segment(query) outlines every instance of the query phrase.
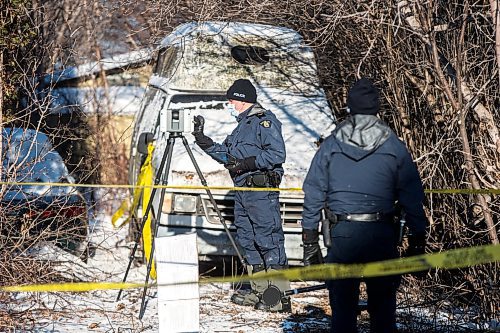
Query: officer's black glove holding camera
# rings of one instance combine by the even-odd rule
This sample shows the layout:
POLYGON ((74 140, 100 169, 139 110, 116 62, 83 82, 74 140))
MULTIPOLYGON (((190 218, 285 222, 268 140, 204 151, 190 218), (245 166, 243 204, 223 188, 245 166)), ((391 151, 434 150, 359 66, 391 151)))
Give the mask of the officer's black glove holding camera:
POLYGON ((227 170, 233 175, 237 175, 245 173, 250 171, 254 171, 258 169, 255 162, 256 158, 255 156, 251 156, 243 159, 236 159, 230 163, 224 165, 227 170))
POLYGON ((323 259, 321 251, 319 244, 319 234, 318 230, 303 229, 302 235, 303 247, 303 262, 304 266, 308 266, 316 264, 323 264, 323 259))
POLYGON ((194 121, 194 129, 192 133, 192 134, 195 138, 196 142, 200 148, 204 150, 208 149, 210 147, 214 144, 213 140, 204 134, 204 125, 205 121, 203 117, 200 115, 196 115, 198 116, 194 116, 193 123, 194 121))

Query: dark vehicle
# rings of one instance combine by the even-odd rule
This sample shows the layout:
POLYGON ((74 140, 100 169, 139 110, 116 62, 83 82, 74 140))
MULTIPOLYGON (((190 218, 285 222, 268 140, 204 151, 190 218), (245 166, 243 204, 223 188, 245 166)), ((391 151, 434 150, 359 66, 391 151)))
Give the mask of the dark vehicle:
POLYGON ((58 183, 73 184, 74 180, 61 157, 53 148, 47 136, 35 130, 16 128, 3 128, 2 133, 2 142, 1 153, 2 159, 0 201, 0 228, 1 234, 0 247, 21 250, 25 250, 42 241, 48 241, 53 242, 61 248, 86 260, 88 255, 88 211, 86 201, 74 186, 50 185, 50 183, 58 183))

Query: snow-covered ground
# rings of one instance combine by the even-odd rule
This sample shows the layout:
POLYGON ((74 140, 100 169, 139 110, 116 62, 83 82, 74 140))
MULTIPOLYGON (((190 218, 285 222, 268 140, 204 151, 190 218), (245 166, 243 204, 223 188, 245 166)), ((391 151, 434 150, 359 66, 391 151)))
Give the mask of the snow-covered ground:
MULTIPOLYGON (((38 293, 36 304, 23 293, 17 294, 16 310, 37 307, 46 315, 36 319, 36 332, 72 333, 81 332, 158 332, 158 313, 156 288, 149 289, 146 311, 142 320, 138 320, 142 292, 142 288, 124 290, 120 301, 116 301, 118 290, 83 292, 85 293, 38 293), (24 297, 27 302, 23 303, 24 297)), ((329 325, 329 316, 324 313, 329 311, 326 291, 322 290, 299 295, 293 300, 293 314, 268 313, 232 304, 230 300, 233 290, 229 283, 223 284, 201 284, 200 289, 200 332, 327 332, 329 325)), ((64 262, 59 270, 67 276, 74 276, 89 281, 121 282, 129 259, 129 250, 133 244, 124 243, 129 228, 113 229, 108 215, 99 215, 95 221, 92 239, 98 246, 95 256, 86 264, 66 253, 47 246, 41 246, 39 254, 52 259, 56 257, 64 262)), ((146 265, 138 266, 133 265, 126 282, 145 282, 146 265)), ((315 284, 311 283, 292 283, 293 288, 315 284)))
MULTIPOLYGON (((124 290, 120 301, 116 301, 118 290, 97 291, 78 293, 40 293, 35 295, 35 299, 28 294, 18 292, 15 296, 17 302, 2 305, 13 313, 28 310, 39 315, 33 316, 31 323, 37 328, 31 329, 12 330, 12 332, 63 333, 89 332, 122 333, 142 332, 157 333, 159 329, 157 288, 149 288, 146 311, 141 321, 138 317, 141 303, 142 288, 124 290)), ((330 314, 327 291, 321 290, 295 295, 292 299, 292 314, 268 313, 237 305, 230 302, 233 289, 230 283, 200 284, 200 332, 231 332, 244 333, 259 332, 263 333, 280 332, 329 332, 330 314)), ((92 241, 98 245, 96 255, 86 264, 72 256, 48 246, 40 246, 39 255, 53 260, 55 268, 67 277, 76 277, 84 281, 121 282, 129 260, 129 250, 133 244, 126 243, 128 228, 112 229, 109 214, 101 214, 94 219, 92 241), (56 266, 56 258, 61 264, 56 266)), ((464 316, 457 313, 436 312, 424 307, 416 307, 414 302, 409 301, 411 296, 401 292, 398 314, 400 332, 451 332, 450 325, 458 325, 464 316)), ((462 332, 500 332, 496 323, 484 323, 481 327, 464 322, 462 332)), ((138 266, 133 265, 126 282, 144 282, 146 269, 144 265, 138 266)), ((364 310, 359 317, 360 332, 368 332, 368 315, 364 310)), ((313 285, 320 282, 293 282, 291 288, 296 288, 313 285)))

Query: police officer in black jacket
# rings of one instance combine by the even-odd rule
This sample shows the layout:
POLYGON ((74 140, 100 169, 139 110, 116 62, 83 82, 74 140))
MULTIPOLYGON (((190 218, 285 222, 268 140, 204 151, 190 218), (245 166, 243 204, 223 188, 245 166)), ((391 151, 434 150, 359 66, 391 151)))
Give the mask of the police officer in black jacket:
MULTIPOLYGON (((370 80, 364 78, 356 82, 349 91, 347 103, 351 115, 336 127, 332 134, 324 140, 313 160, 303 186, 305 194, 303 217, 303 227, 304 265, 319 263, 318 227, 321 212, 325 204, 332 214, 334 222, 331 229, 332 245, 328 252, 326 262, 345 264, 374 262, 398 257, 397 242, 397 232, 393 222, 394 208, 396 200, 404 211, 410 232, 409 243, 409 255, 424 253, 427 222, 422 203, 424 194, 420 176, 409 152, 404 144, 386 124, 376 116, 379 110, 379 93, 370 80)), ((395 333, 396 292, 400 282, 400 276, 366 278, 371 332, 395 333)), ((357 310, 359 298, 359 279, 328 280, 332 320, 331 332, 357 332, 357 310)))

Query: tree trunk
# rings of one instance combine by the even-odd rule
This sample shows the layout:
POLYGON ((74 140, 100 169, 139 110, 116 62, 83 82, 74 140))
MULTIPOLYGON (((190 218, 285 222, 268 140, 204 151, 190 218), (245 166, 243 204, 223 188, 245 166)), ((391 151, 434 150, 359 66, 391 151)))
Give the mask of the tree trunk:
POLYGON ((493 26, 494 26, 495 40, 495 50, 496 54, 497 66, 499 70, 499 84, 500 82, 500 9, 498 5, 498 0, 490 0, 490 3, 493 26))

